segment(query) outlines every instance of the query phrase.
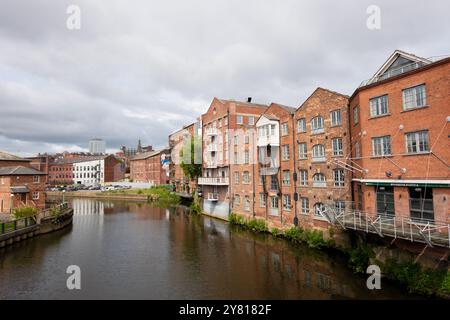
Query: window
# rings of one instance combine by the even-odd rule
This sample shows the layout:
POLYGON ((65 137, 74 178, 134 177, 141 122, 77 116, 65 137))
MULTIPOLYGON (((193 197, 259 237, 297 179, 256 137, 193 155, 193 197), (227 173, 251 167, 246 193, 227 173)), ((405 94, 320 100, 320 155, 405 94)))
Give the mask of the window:
POLYGON ((289 186, 290 184, 290 171, 288 170, 284 170, 283 173, 283 185, 285 185, 289 186))
POLYGON ((39 200, 39 192, 35 191, 33 192, 32 193, 32 200, 39 200))
POLYGON ((236 119, 236 123, 239 124, 243 124, 243 116, 241 115, 237 115, 236 119))
POLYGON ((357 106, 353 108, 353 115, 354 125, 358 124, 359 122, 359 106, 357 106))
POLYGON ((289 160, 290 158, 289 149, 289 145, 283 145, 282 148, 282 160, 289 160))
POLYGON ((332 140, 332 144, 333 156, 342 156, 343 154, 343 147, 342 138, 336 138, 332 140))
POLYGON ((301 200, 301 213, 304 214, 309 214, 309 199, 305 197, 302 197, 301 200))
POLYGON ((323 217, 322 213, 325 209, 325 207, 323 203, 316 203, 314 206, 314 212, 315 216, 322 217, 323 217))
POLYGON ((306 119, 304 118, 302 118, 297 120, 297 132, 300 133, 306 132, 306 119))
POLYGON ((291 196, 289 195, 283 195, 283 209, 287 211, 290 211, 291 209, 291 196))
POLYGON ((248 124, 250 125, 254 125, 254 116, 249 116, 248 119, 248 124))
POLYGON ((238 145, 239 139, 238 135, 235 135, 234 138, 234 145, 237 146, 238 145))
POLYGON ((273 209, 278 209, 278 197, 276 196, 271 196, 270 199, 270 208, 273 209))
POLYGON ((244 164, 249 164, 249 151, 245 150, 247 151, 244 151, 244 164))
POLYGON ((360 148, 360 144, 357 140, 357 142, 355 142, 355 158, 360 158, 361 156, 360 148))
POLYGON ((335 207, 335 210, 339 213, 341 213, 345 211, 345 201, 340 200, 336 200, 334 203, 335 207))
POLYGON ((370 115, 371 117, 375 117, 387 114, 389 113, 388 106, 388 96, 386 95, 382 95, 384 96, 381 96, 370 99, 370 115))
POLYGON ((249 196, 245 196, 244 199, 244 210, 246 211, 250 211, 250 201, 249 196))
POLYGON ((307 186, 308 184, 308 171, 306 170, 300 170, 299 173, 300 177, 299 182, 300 180, 300 186, 307 186))
POLYGON ((262 209, 263 208, 266 206, 266 195, 264 193, 260 193, 259 196, 260 196, 259 199, 259 205, 262 209))
POLYGON ((324 131, 324 122, 322 117, 321 116, 317 116, 311 120, 311 127, 312 131, 311 134, 316 134, 325 132, 324 131))
POLYGON ((239 172, 235 172, 234 175, 235 184, 239 184, 240 182, 240 174, 239 172))
POLYGON ((377 156, 390 155, 391 153, 391 149, 390 136, 382 136, 384 137, 380 137, 372 138, 372 142, 373 156, 377 156))
POLYGON ((245 135, 244 138, 244 142, 245 144, 249 144, 249 135, 245 135))
POLYGON ((409 192, 410 214, 412 219, 417 220, 434 220, 433 195, 432 188, 420 187, 421 188, 415 187, 410 187, 409 192))
POLYGON ((395 215, 394 196, 394 194, 393 187, 387 187, 381 186, 376 189, 376 201, 377 213, 380 215, 395 215))
POLYGON ((325 149, 323 145, 319 144, 312 147, 312 161, 314 162, 318 162, 325 161, 325 149))
POLYGON ((277 177, 274 175, 269 176, 271 177, 270 186, 270 190, 274 191, 278 190, 278 184, 277 177))
POLYGON ((424 130, 425 131, 421 131, 409 133, 406 134, 406 143, 407 153, 417 153, 428 152, 429 150, 429 146, 428 131, 424 130))
POLYGON ((247 184, 250 183, 250 175, 248 171, 244 171, 243 174, 243 183, 247 184))
POLYGON ((239 205, 240 203, 240 195, 238 194, 236 194, 234 199, 234 203, 235 205, 239 205))
POLYGON ((404 110, 408 110, 421 107, 426 106, 426 96, 425 85, 421 85, 410 88, 404 89, 403 92, 403 108, 404 110))
POLYGON ((239 157, 238 156, 238 152, 234 152, 234 164, 238 164, 239 157))
POLYGON ((342 124, 341 111, 340 109, 332 111, 330 113, 331 122, 331 126, 340 126, 342 124))
POLYGON ((36 175, 37 176, 33 176, 33 183, 39 183, 40 181, 40 176, 36 175))
POLYGON ((275 128, 277 127, 273 124, 271 125, 270 126, 270 135, 273 136, 275 135, 275 128))
POLYGON ((325 188, 326 186, 326 179, 324 174, 322 173, 317 173, 313 175, 313 187, 321 187, 325 188))
POLYGON ((305 143, 299 143, 298 145, 299 159, 307 159, 307 144, 305 143))
POLYGON ((288 135, 289 131, 288 133, 288 123, 286 122, 284 123, 282 123, 281 126, 281 135, 284 136, 288 135))
POLYGON ((343 187, 344 185, 345 178, 344 175, 344 170, 342 169, 335 169, 334 171, 333 169, 334 185, 336 187, 343 187))

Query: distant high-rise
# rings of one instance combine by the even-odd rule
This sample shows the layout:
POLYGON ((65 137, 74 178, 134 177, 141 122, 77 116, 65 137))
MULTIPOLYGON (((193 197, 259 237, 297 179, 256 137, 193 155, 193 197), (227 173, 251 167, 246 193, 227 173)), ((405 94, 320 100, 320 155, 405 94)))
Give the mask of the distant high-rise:
POLYGON ((91 139, 89 142, 89 152, 92 154, 105 154, 106 152, 106 144, 104 140, 95 138, 96 139, 91 139))

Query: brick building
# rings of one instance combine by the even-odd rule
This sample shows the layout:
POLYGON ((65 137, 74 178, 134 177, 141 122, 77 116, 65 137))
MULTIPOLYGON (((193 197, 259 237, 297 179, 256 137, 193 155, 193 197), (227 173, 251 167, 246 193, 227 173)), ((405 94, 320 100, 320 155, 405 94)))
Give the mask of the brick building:
MULTIPOLYGON (((201 130, 201 122, 195 122, 169 135, 169 147, 171 150, 171 157, 170 174, 169 179, 171 184, 175 186, 175 190, 178 192, 191 194, 195 190, 197 189, 197 181, 192 181, 189 177, 185 175, 181 167, 181 164, 184 158, 186 162, 191 160, 191 155, 187 154, 182 157, 180 156, 180 152, 186 147, 191 145, 191 139, 196 140, 201 134, 199 136, 199 129, 201 130)), ((201 163, 201 154, 197 162, 201 163)))
POLYGON ((202 123, 203 177, 199 178, 198 182, 202 187, 204 213, 227 220, 232 208, 231 203, 237 208, 241 205, 242 200, 244 205, 248 205, 248 199, 244 195, 241 201, 242 192, 247 192, 249 198, 252 187, 253 174, 252 148, 250 148, 250 140, 254 139, 255 124, 260 115, 267 109, 267 105, 251 103, 251 97, 246 103, 232 100, 226 100, 214 98, 207 112, 202 115, 202 123))
POLYGON ((151 183, 155 185, 168 184, 169 182, 169 171, 170 149, 161 150, 146 152, 137 155, 130 160, 130 178, 134 182, 140 182, 151 183))
POLYGON ((362 84, 350 97, 350 127, 352 139, 352 159, 355 163, 353 182, 353 192, 356 208, 372 215, 393 215, 423 221, 450 221, 450 168, 449 164, 450 154, 450 75, 450 57, 433 62, 398 50, 393 53, 372 78, 362 84))
POLYGON ((52 161, 48 164, 48 184, 53 185, 71 185, 74 183, 73 178, 73 162, 78 158, 64 158, 52 161))
POLYGON ((9 213, 11 209, 20 206, 33 206, 41 209, 45 209, 45 173, 37 170, 31 167, 29 159, 24 159, 4 152, 0 152, 0 213, 9 213))

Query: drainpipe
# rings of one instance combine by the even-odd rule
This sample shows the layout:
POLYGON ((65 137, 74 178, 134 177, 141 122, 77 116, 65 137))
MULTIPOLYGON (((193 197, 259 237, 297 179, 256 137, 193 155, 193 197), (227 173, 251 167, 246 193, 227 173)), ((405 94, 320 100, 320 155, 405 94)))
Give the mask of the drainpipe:
POLYGON ((296 159, 296 154, 297 156, 295 145, 296 145, 295 136, 295 113, 291 114, 292 122, 292 131, 293 151, 293 169, 294 167, 293 173, 294 193, 294 221, 293 221, 295 226, 298 226, 297 205, 298 198, 297 189, 297 180, 296 159))
POLYGON ((233 203, 232 188, 232 178, 230 156, 230 152, 231 146, 229 145, 230 135, 230 126, 231 120, 230 116, 229 107, 227 109, 227 120, 228 118, 227 125, 227 134, 228 138, 226 142, 228 146, 228 165, 229 185, 228 189, 229 193, 229 216, 230 216, 232 211, 231 208, 233 203))
MULTIPOLYGON (((252 135, 252 141, 251 139, 252 145, 253 161, 252 166, 253 174, 252 172, 253 178, 252 188, 253 194, 253 217, 254 219, 256 215, 255 212, 255 194, 256 190, 255 185, 256 182, 255 177, 255 154, 253 153, 254 149, 253 145, 254 141, 254 136, 255 132, 253 130, 252 135)), ((256 126, 255 127, 256 129, 256 126)))

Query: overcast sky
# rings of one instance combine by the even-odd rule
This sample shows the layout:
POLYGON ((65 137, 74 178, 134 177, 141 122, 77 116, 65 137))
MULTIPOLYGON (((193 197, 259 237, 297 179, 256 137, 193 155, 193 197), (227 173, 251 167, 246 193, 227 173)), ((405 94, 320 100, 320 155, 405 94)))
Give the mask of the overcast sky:
POLYGON ((105 138, 109 151, 117 150, 120 145, 135 146, 139 137, 145 145, 166 146, 168 134, 189 123, 206 111, 213 97, 242 100, 250 96, 258 103, 276 102, 297 107, 318 86, 350 95, 362 80, 369 78, 396 48, 424 57, 450 55, 450 0, 400 1, 356 0, 352 1, 184 0, 180 1, 118 0, 0 0, 0 149, 22 155, 30 155, 38 152, 85 151, 91 137, 105 138), (381 30, 369 30, 366 25, 368 5, 378 5, 381 10, 381 30), (81 29, 69 30, 65 24, 69 16, 66 11, 70 4, 78 5, 81 10, 81 29))

